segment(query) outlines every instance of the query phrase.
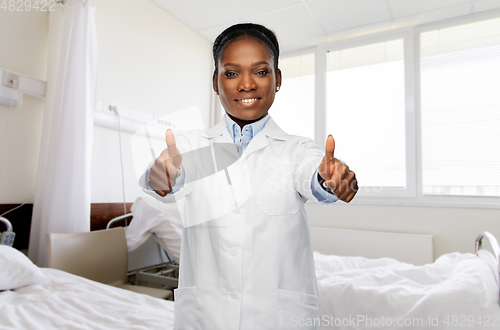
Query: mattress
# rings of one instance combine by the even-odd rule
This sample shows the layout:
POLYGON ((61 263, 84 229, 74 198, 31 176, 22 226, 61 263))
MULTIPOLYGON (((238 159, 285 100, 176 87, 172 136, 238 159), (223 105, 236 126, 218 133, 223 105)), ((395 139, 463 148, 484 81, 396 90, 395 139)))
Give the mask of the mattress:
POLYGON ((55 269, 39 268, 48 280, 43 283, 0 292, 0 329, 173 329, 173 301, 162 300, 96 282, 55 269))

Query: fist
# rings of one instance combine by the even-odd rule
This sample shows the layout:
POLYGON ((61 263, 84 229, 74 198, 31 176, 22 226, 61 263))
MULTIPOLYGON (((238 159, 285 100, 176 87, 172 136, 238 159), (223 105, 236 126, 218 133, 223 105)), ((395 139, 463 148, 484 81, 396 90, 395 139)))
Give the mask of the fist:
POLYGON ((355 173, 349 169, 349 167, 334 157, 335 141, 331 134, 329 135, 326 142, 325 151, 325 155, 318 169, 320 176, 325 180, 324 185, 332 191, 341 200, 348 203, 354 198, 358 190, 358 184, 356 178, 355 173))
POLYGON ((165 140, 168 147, 162 151, 160 155, 155 161, 150 170, 148 180, 148 185, 159 195, 163 197, 172 191, 172 188, 175 184, 176 180, 181 174, 180 168, 182 161, 182 156, 176 146, 175 138, 173 133, 169 128, 165 134, 165 140))

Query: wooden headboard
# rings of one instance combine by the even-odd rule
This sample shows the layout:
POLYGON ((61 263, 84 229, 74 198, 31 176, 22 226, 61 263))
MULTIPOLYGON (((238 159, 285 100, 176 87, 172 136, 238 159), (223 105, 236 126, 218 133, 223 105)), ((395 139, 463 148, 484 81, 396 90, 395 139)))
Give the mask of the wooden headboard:
MULTIPOLYGON (((5 216, 11 223, 16 234, 14 242, 14 247, 17 249, 27 249, 29 245, 29 241, 33 204, 26 204, 21 207, 5 215, 5 216)), ((91 231, 105 229, 108 221, 118 216, 123 215, 124 211, 123 207, 123 203, 91 203, 91 231)), ((0 214, 5 212, 20 205, 21 204, 0 204, 0 214)), ((127 213, 130 213, 130 209, 133 203, 126 203, 127 213)), ((0 232, 6 231, 6 229, 3 223, 0 223, 0 232)))

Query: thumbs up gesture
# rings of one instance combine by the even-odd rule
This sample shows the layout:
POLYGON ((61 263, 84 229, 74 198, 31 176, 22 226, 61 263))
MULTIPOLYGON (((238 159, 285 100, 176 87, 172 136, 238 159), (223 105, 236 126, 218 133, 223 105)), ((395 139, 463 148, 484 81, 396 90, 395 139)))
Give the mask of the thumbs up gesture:
POLYGON ((172 191, 172 188, 175 184, 176 180, 181 174, 180 168, 182 161, 182 156, 176 146, 175 138, 173 133, 169 128, 165 134, 165 140, 168 147, 162 151, 160 155, 155 161, 150 170, 148 180, 148 185, 159 195, 163 197, 172 191))
POLYGON ((326 142, 325 151, 325 155, 321 163, 318 168, 319 175, 324 179, 324 186, 334 192, 335 195, 341 200, 348 203, 354 198, 358 190, 358 186, 355 173, 349 169, 349 167, 334 157, 335 141, 331 134, 329 135, 326 142))

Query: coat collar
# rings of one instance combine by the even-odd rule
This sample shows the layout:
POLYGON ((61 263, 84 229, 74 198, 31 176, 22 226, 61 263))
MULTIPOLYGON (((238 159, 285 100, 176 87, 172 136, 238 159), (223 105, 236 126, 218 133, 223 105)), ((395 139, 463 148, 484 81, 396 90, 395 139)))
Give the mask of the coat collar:
POLYGON ((266 124, 266 125, 263 130, 265 132, 266 136, 279 140, 286 140, 289 136, 289 134, 285 133, 274 121, 272 117, 271 117, 266 124))
MULTIPOLYGON (((267 122, 263 130, 256 135, 252 140, 243 154, 243 159, 247 155, 262 148, 267 146, 271 143, 274 151, 278 154, 284 146, 280 143, 276 144, 278 141, 285 141, 290 136, 282 130, 274 121, 271 116, 267 122)), ((233 142, 226 127, 225 119, 223 117, 219 122, 219 123, 207 130, 202 136, 210 140, 210 142, 229 143, 233 142)))
MULTIPOLYGON (((275 139, 282 140, 286 140, 289 135, 282 130, 274 121, 272 117, 270 117, 262 131, 267 136, 275 139)), ((211 139, 225 134, 227 131, 224 118, 222 118, 219 123, 212 127, 207 130, 205 134, 202 134, 202 136, 211 139)))
POLYGON ((230 140, 230 137, 229 133, 226 128, 225 122, 225 118, 223 116, 220 121, 217 124, 210 128, 206 130, 206 131, 202 136, 202 137, 210 139, 212 139, 219 136, 224 135, 225 132, 228 132, 227 136, 230 140))

